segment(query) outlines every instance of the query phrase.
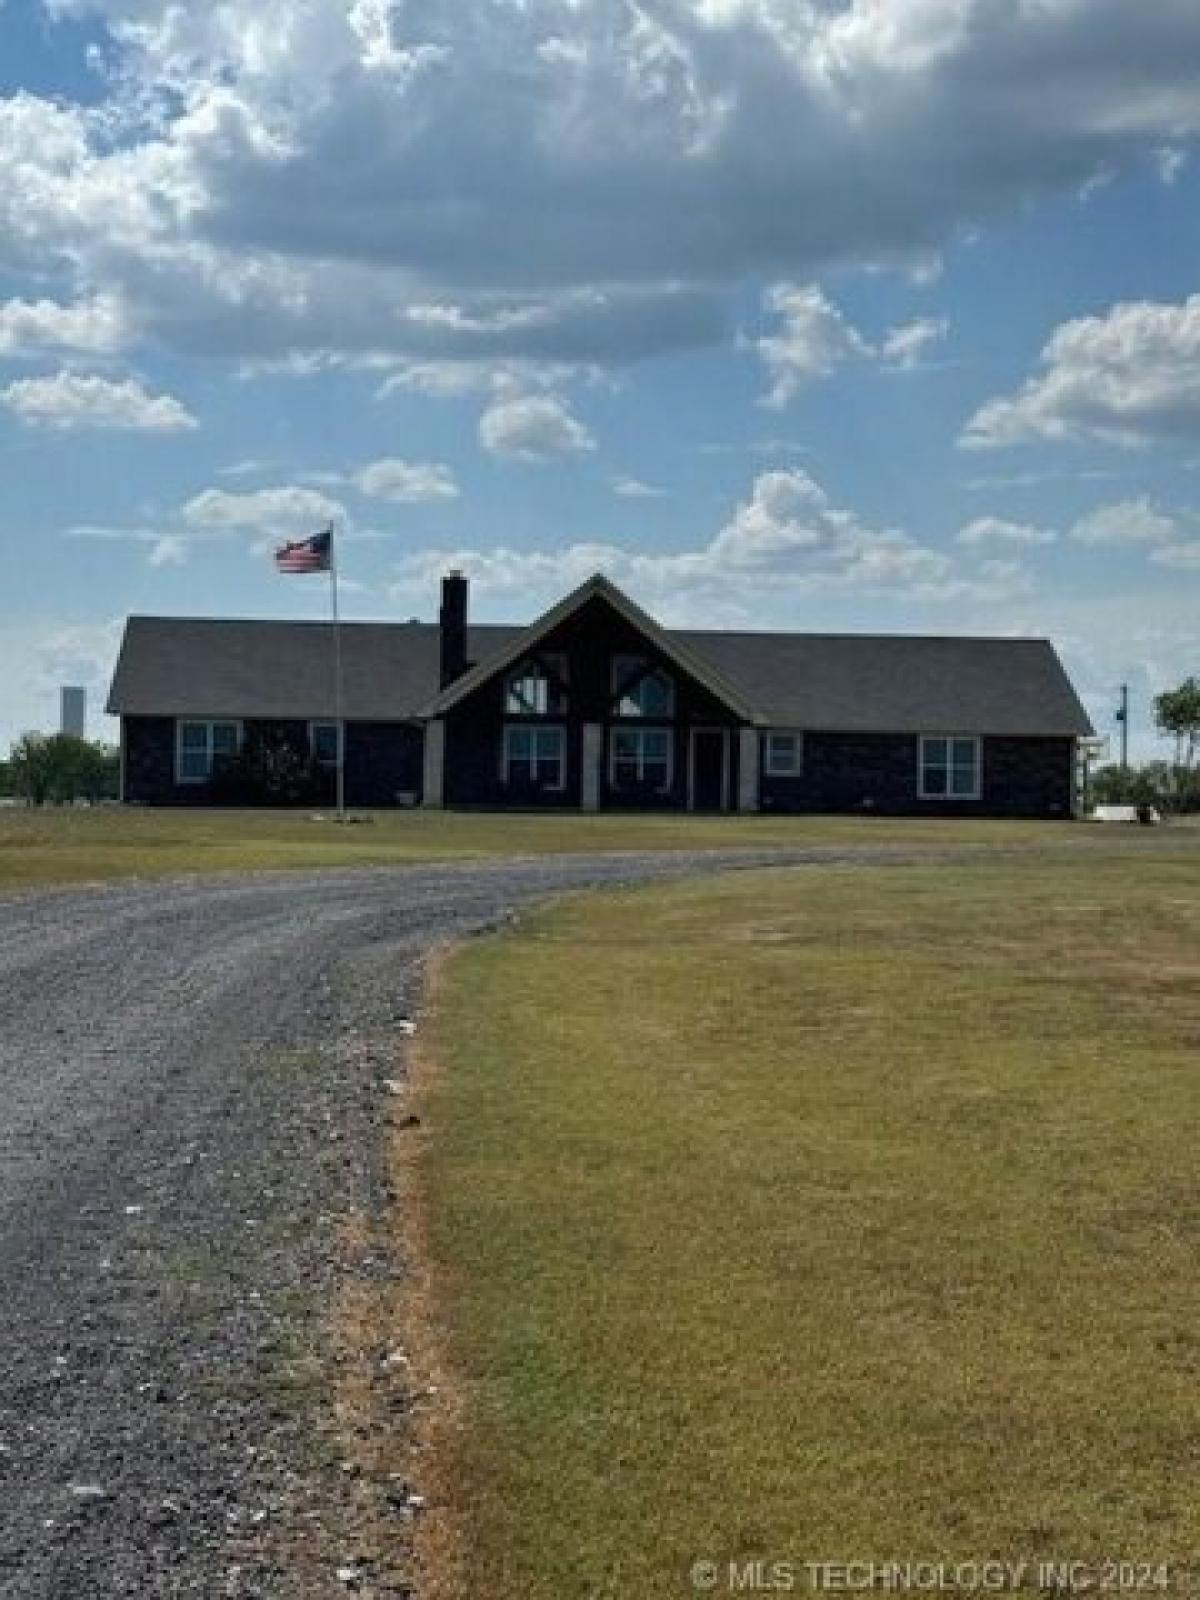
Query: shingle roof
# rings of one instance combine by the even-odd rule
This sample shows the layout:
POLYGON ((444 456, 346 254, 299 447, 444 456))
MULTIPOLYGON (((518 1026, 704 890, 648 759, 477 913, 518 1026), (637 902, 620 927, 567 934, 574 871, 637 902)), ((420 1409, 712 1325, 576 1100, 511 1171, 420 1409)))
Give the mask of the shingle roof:
MULTIPOLYGON (((109 711, 135 715, 175 715, 298 718, 322 718, 334 715, 332 627, 329 623, 135 617, 129 618, 109 697, 109 711)), ((414 717, 437 691, 439 678, 439 632, 435 623, 345 623, 342 629, 344 715, 355 720, 404 720, 414 717)), ((495 652, 520 629, 500 626, 471 627, 467 643, 472 660, 495 652)))
POLYGON ((845 731, 928 731, 1087 736, 1092 727, 1052 645, 1045 639, 868 635, 688 632, 681 637, 737 685, 770 725, 845 731))
MULTIPOLYGON (((1050 642, 1036 639, 668 631, 669 637, 708 664, 747 701, 766 725, 849 731, 959 731, 992 734, 1086 736, 1092 728, 1050 642)), ((131 715, 321 718, 333 716, 332 628, 324 623, 131 617, 127 627, 109 699, 109 711, 131 715)), ((404 721, 419 716, 438 693, 438 629, 434 623, 346 623, 342 627, 344 715, 353 720, 404 721)), ((487 624, 469 629, 469 657, 479 664, 501 653, 524 629, 487 624)))

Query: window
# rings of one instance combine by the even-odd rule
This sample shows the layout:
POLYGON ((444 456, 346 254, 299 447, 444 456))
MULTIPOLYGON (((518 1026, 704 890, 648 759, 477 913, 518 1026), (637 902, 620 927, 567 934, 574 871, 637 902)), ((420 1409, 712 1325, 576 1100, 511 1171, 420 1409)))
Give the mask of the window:
POLYGON ((565 737, 563 727, 508 725, 504 732, 504 779, 509 785, 560 790, 565 787, 565 737))
POLYGON ((177 781, 182 784, 209 782, 218 759, 235 757, 241 745, 241 724, 235 721, 181 721, 178 725, 176 770, 177 781))
POLYGON ((656 792, 667 792, 671 786, 673 763, 672 735, 670 730, 659 728, 617 728, 611 731, 611 779, 616 788, 652 789, 656 792))
POLYGON ((769 776, 795 776, 801 772, 802 749, 801 735, 797 733, 769 732, 765 735, 765 773, 769 776))
POLYGON ((624 717, 671 717, 674 711, 674 686, 672 680, 662 671, 652 668, 648 662, 637 657, 620 655, 613 658, 612 685, 616 715, 624 717))
POLYGON ((540 660, 531 659, 522 663, 510 673, 506 681, 505 710, 508 715, 545 716, 560 714, 566 709, 567 699, 565 686, 566 672, 566 658, 561 656, 548 656, 540 660))
POLYGON ((311 757, 318 766, 336 769, 339 759, 339 724, 332 722, 311 722, 309 729, 309 746, 311 757))
POLYGON ((924 736, 920 738, 919 759, 919 794, 921 798, 944 799, 978 799, 980 795, 981 743, 976 736, 924 736))

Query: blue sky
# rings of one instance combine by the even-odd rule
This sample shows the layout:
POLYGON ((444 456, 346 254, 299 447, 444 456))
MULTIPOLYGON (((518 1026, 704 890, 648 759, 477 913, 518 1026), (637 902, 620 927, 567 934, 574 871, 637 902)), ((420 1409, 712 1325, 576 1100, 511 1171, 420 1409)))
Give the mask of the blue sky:
POLYGON ((151 0, 0 0, 0 544, 0 741, 55 720, 58 683, 88 684, 95 728, 123 617, 131 611, 279 616, 323 614, 323 584, 274 576, 270 546, 333 518, 340 532, 347 616, 432 616, 440 571, 465 567, 479 619, 526 619, 598 567, 668 622, 796 629, 1050 634, 1059 645, 1101 730, 1110 733, 1118 683, 1133 687, 1135 750, 1153 754, 1149 696, 1200 666, 1200 7, 1178 0, 599 0, 218 0, 194 9, 151 0))

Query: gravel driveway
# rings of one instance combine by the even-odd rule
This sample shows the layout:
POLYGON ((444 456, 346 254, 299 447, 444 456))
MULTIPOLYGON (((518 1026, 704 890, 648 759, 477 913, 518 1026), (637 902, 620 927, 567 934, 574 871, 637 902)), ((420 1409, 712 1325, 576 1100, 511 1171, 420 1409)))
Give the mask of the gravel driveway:
MULTIPOLYGON (((319 1333, 346 1265, 337 1245, 347 1217, 387 1210, 383 1156, 399 1024, 417 1002, 417 963, 431 944, 491 925, 521 904, 566 889, 831 854, 542 859, 482 865, 172 882, 0 898, 0 1597, 95 1600, 102 1596, 404 1594, 336 1529, 329 1549, 327 1491, 345 1468, 315 1422, 324 1399, 319 1333), (317 1550, 300 1579, 297 1550, 317 1550)), ((353 1270, 399 1274, 403 1265, 368 1255, 353 1270)))

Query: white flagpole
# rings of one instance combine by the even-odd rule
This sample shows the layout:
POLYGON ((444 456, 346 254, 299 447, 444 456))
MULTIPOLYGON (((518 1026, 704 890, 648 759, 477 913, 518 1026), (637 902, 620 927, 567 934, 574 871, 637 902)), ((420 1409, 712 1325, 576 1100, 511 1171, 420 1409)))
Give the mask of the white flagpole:
POLYGON ((343 719, 342 694, 342 654, 339 610, 337 545, 335 528, 330 524, 330 569, 334 649, 334 691, 337 749, 336 774, 336 804, 338 821, 345 823, 345 729, 343 719))

